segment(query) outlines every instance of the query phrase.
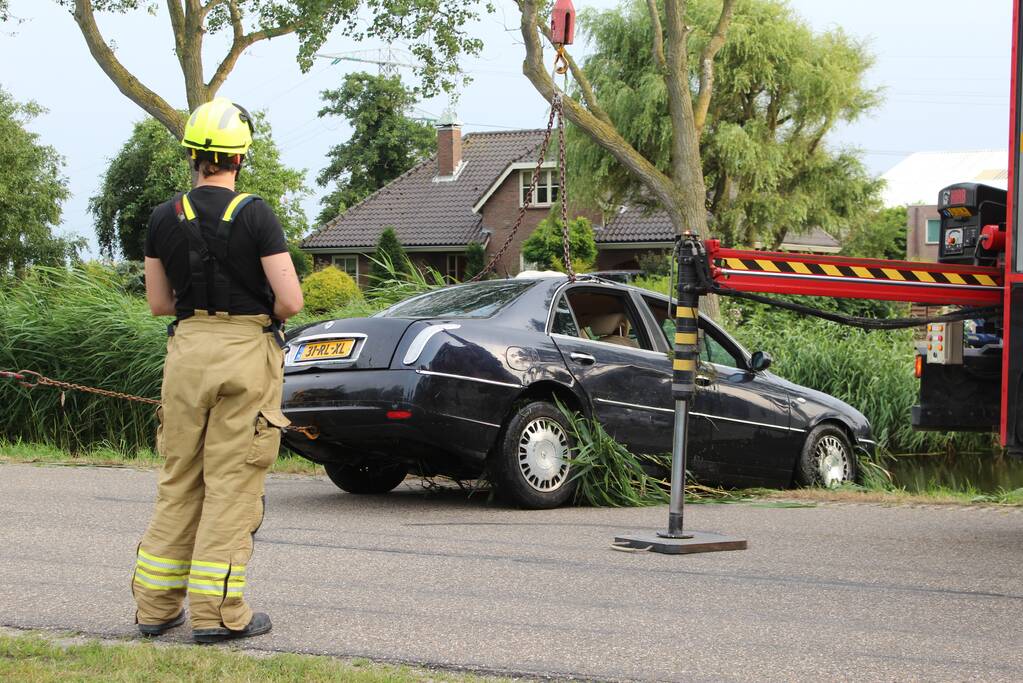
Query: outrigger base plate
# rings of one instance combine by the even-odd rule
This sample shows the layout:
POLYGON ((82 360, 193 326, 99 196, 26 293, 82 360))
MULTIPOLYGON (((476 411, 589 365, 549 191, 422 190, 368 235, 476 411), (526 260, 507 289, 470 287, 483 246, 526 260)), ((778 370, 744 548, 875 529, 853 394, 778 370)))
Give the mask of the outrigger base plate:
POLYGON ((710 532, 686 531, 683 538, 670 538, 657 532, 643 532, 615 537, 614 546, 621 549, 644 550, 665 554, 689 554, 747 549, 747 540, 710 532))

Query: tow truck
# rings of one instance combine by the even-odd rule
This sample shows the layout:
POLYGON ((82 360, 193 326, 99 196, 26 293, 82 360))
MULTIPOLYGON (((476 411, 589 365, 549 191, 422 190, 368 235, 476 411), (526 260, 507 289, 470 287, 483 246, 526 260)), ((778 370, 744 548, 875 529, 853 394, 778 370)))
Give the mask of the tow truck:
POLYGON ((726 248, 717 240, 684 235, 678 250, 678 282, 673 392, 676 402, 671 498, 667 531, 617 536, 615 543, 620 546, 673 554, 744 549, 746 541, 721 535, 683 531, 684 481, 688 406, 694 394, 698 358, 696 322, 700 296, 709 293, 729 295, 802 295, 896 301, 942 307, 971 307, 928 322, 916 348, 915 373, 920 380, 919 403, 912 408, 912 425, 918 430, 998 432, 1001 445, 1009 455, 1023 458, 1023 243, 1014 232, 1023 222, 1023 196, 1021 192, 1023 113, 1023 61, 1020 47, 1023 0, 1013 0, 1007 191, 977 183, 959 183, 940 189, 937 199, 940 222, 939 256, 936 263, 810 255, 726 248))

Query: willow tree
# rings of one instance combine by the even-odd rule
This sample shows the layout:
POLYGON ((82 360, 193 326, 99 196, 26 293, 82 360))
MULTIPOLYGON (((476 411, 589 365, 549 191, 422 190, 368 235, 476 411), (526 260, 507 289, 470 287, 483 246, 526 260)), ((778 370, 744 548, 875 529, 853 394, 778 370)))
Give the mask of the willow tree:
MULTIPOLYGON (((716 57, 725 43, 734 12, 735 0, 722 0, 713 27, 707 33, 687 20, 688 0, 646 0, 645 9, 651 26, 645 59, 666 94, 667 106, 664 113, 668 126, 667 136, 669 157, 663 169, 636 147, 622 132, 622 121, 615 119, 604 104, 616 96, 615 92, 603 92, 592 84, 585 70, 568 54, 567 60, 579 97, 564 95, 565 116, 620 164, 668 214, 677 232, 692 231, 704 237, 707 233, 706 190, 701 161, 700 140, 707 118, 714 89, 716 57), (695 60, 690 57, 691 48, 697 47, 695 60)), ((555 88, 541 38, 551 39, 545 18, 539 15, 547 4, 536 0, 516 0, 521 14, 520 28, 525 44, 523 72, 537 90, 549 101, 554 98, 555 88)), ((636 83, 630 86, 638 89, 642 84, 636 83)))
MULTIPOLYGON (((294 33, 298 38, 297 62, 304 72, 310 68, 314 55, 334 29, 340 29, 341 35, 358 40, 364 38, 405 41, 417 59, 422 93, 425 97, 451 88, 459 81, 457 61, 461 54, 477 54, 483 43, 470 35, 462 27, 477 16, 480 3, 460 0, 166 0, 175 53, 183 78, 185 99, 189 110, 214 98, 246 50, 257 43, 294 33), (212 70, 205 68, 203 46, 205 37, 220 34, 228 35, 231 42, 212 70)), ((97 12, 125 13, 146 10, 156 13, 156 0, 55 0, 71 11, 96 62, 121 92, 169 129, 180 140, 185 122, 181 112, 162 95, 149 88, 120 61, 97 24, 97 12)))
MULTIPOLYGON (((736 5, 728 39, 716 57, 717 75, 701 139, 701 156, 714 235, 729 243, 779 245, 788 231, 820 227, 841 236, 877 203, 879 186, 854 152, 828 147, 826 138, 836 125, 854 121, 878 105, 879 92, 864 85, 865 75, 873 60, 863 44, 837 29, 815 34, 789 7, 775 0, 743 0, 736 5)), ((625 139, 661 170, 670 168, 671 153, 667 90, 647 56, 653 28, 646 2, 634 0, 622 11, 584 12, 579 21, 594 47, 582 65, 595 91, 614 94, 604 105, 625 139)), ((621 203, 648 203, 649 193, 622 165, 583 134, 570 130, 570 157, 578 182, 575 187, 613 207, 621 203)), ((700 35, 712 31, 719 6, 712 0, 690 0, 688 17, 700 35)), ((691 61, 699 55, 699 40, 689 45, 691 61)))

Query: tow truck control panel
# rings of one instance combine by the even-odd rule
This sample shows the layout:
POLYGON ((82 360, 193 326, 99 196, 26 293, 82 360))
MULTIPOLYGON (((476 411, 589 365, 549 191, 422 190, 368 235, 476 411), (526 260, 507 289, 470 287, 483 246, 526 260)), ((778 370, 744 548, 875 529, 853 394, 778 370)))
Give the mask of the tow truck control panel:
POLYGON ((943 188, 939 194, 938 211, 941 217, 940 222, 939 262, 978 265, 996 265, 1004 239, 1007 191, 998 188, 976 183, 960 183, 943 188))

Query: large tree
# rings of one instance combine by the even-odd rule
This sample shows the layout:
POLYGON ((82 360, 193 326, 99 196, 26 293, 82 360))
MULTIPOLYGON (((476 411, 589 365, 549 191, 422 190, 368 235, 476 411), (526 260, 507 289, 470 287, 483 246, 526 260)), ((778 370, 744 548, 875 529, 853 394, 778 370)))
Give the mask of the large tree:
POLYGON ((321 95, 325 105, 319 112, 319 117, 338 116, 345 118, 354 131, 347 142, 332 147, 327 154, 329 163, 318 175, 317 181, 322 187, 335 182, 335 188, 321 200, 323 208, 317 220, 322 224, 333 218, 406 171, 434 150, 436 136, 432 127, 408 117, 408 111, 418 101, 414 91, 404 86, 398 77, 377 76, 361 72, 348 74, 340 88, 324 91, 321 95))
MULTIPOLYGON (((112 159, 97 194, 90 199, 89 208, 92 214, 101 251, 111 257, 118 253, 131 260, 141 260, 149 216, 155 206, 169 199, 177 192, 190 189, 191 177, 184 151, 175 137, 158 121, 148 118, 135 125, 132 135, 112 159)), ((303 180, 304 172, 284 166, 264 114, 257 112, 254 116, 255 134, 253 144, 238 178, 238 191, 256 193, 266 201, 279 217, 289 239, 296 240, 307 230, 307 220, 298 200, 308 193, 303 180)))
POLYGON ((45 111, 34 102, 20 103, 0 87, 0 276, 19 270, 32 263, 59 264, 73 258, 84 245, 83 240, 54 236, 53 230, 61 221, 61 204, 69 195, 66 178, 62 174, 64 160, 53 147, 40 142, 38 134, 29 131, 25 125, 45 111))
MULTIPOLYGON (((609 106, 621 93, 596 89, 585 70, 566 52, 567 63, 577 88, 577 96, 565 95, 563 99, 566 117, 617 161, 669 215, 677 232, 691 230, 703 236, 707 234, 706 192, 700 157, 700 138, 706 122, 714 87, 715 59, 725 43, 737 0, 724 0, 715 6, 716 18, 708 32, 686 15, 690 4, 685 0, 646 0, 644 9, 651 27, 645 53, 637 58, 650 65, 651 83, 628 83, 629 88, 657 87, 666 93, 666 108, 660 113, 667 118, 666 141, 669 152, 667 166, 662 168, 623 134, 624 121, 612 115, 609 106), (698 58, 690 60, 690 50, 694 50, 698 58)), ((541 95, 551 102, 555 97, 556 87, 545 58, 542 40, 551 38, 546 16, 539 16, 549 4, 540 0, 516 0, 520 13, 520 29, 525 45, 524 73, 541 95)), ((631 11, 631 1, 622 11, 631 11)))
MULTIPOLYGON (((307 71, 314 56, 332 31, 338 28, 343 36, 359 40, 363 38, 405 41, 416 58, 424 92, 430 95, 459 81, 457 61, 460 54, 477 54, 483 42, 470 36, 463 26, 477 16, 480 3, 460 0, 166 0, 175 53, 183 77, 185 99, 189 110, 214 98, 247 48, 261 41, 295 33, 299 39, 298 64, 307 71), (230 45, 210 74, 204 63, 204 38, 222 33, 230 36, 230 45)), ((55 0, 71 11, 96 62, 122 93, 167 127, 178 139, 182 138, 184 122, 179 101, 148 88, 117 56, 97 24, 97 12, 156 11, 156 0, 55 0)))
MULTIPOLYGON (((716 76, 701 137, 701 155, 714 234, 732 243, 752 244, 755 240, 776 248, 788 231, 818 226, 840 235, 875 201, 880 184, 870 177, 855 153, 829 150, 823 142, 836 125, 853 121, 878 104, 878 92, 864 86, 864 75, 873 62, 863 45, 837 29, 816 35, 788 6, 774 0, 743 0, 737 3, 727 39, 716 57, 716 76)), ((595 46, 583 67, 595 92, 614 94, 606 98, 605 109, 629 143, 663 172, 670 172, 673 152, 669 92, 648 55, 654 29, 648 2, 633 0, 621 11, 584 12, 580 21, 595 46)), ((648 203, 658 198, 616 159, 585 136, 574 131, 570 141, 572 166, 585 194, 614 206, 621 202, 648 203)), ((695 35, 710 35, 718 18, 718 4, 709 0, 690 0, 687 16, 695 35)), ((689 43, 690 61, 706 48, 699 39, 689 43)))

